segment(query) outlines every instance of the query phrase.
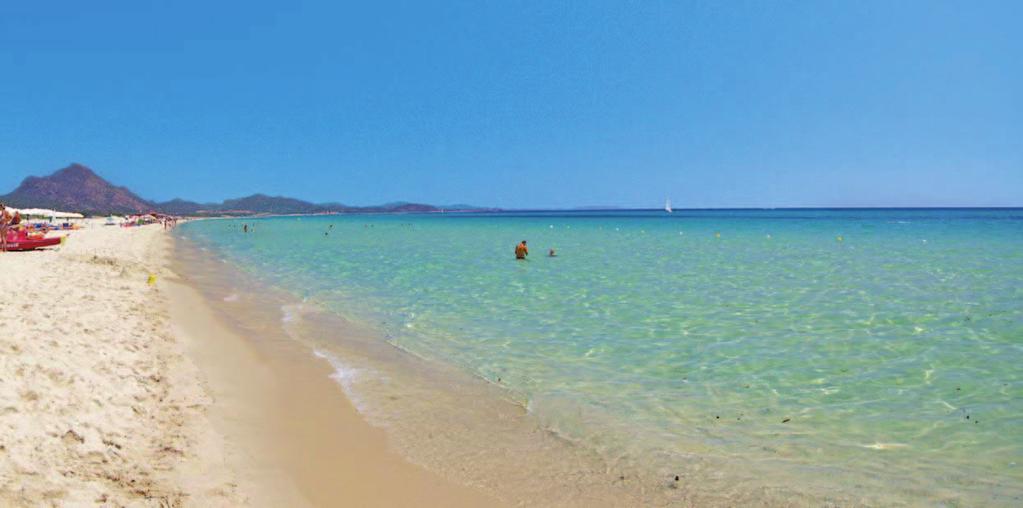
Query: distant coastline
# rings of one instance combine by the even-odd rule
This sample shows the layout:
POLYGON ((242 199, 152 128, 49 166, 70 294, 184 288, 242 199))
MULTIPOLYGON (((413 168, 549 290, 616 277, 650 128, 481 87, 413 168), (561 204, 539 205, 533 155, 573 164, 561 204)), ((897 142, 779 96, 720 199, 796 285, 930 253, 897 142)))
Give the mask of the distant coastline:
MULTIPOLYGON (((16 207, 39 207, 78 212, 93 216, 135 214, 155 212, 179 216, 202 217, 242 217, 255 216, 417 213, 584 213, 607 212, 664 212, 659 208, 636 208, 608 205, 572 207, 505 208, 465 204, 439 205, 399 201, 379 205, 357 206, 337 202, 315 203, 295 198, 257 193, 244 197, 224 200, 219 203, 202 203, 179 198, 161 202, 141 198, 125 187, 119 187, 107 181, 82 164, 74 163, 45 177, 28 176, 16 189, 0 197, 0 202, 16 207)), ((1021 206, 876 207, 870 206, 833 207, 829 206, 762 207, 674 207, 674 213, 717 211, 830 211, 853 210, 857 211, 924 210, 1023 210, 1021 206)))
POLYGON ((39 207, 60 210, 71 210, 93 216, 135 214, 155 212, 180 216, 232 216, 363 213, 416 213, 472 211, 496 211, 496 209, 469 205, 441 206, 420 203, 400 202, 371 206, 353 206, 340 203, 314 203, 294 198, 257 193, 246 197, 224 200, 219 203, 201 203, 178 198, 161 202, 144 199, 126 188, 113 185, 82 164, 74 163, 45 177, 28 176, 17 188, 5 195, 0 195, 0 202, 16 207, 39 207))

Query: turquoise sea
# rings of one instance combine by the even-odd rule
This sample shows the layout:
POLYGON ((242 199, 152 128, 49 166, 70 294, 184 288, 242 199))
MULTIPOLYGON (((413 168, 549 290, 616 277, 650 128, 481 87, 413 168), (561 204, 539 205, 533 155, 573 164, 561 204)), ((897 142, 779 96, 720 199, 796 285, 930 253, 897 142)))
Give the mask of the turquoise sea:
MULTIPOLYGON (((505 397, 521 405, 536 425, 604 463, 607 474, 617 478, 617 469, 642 470, 668 492, 680 481, 696 497, 701 485, 729 486, 738 500, 767 499, 836 500, 837 504, 1021 505, 1023 497, 1023 209, 873 209, 869 210, 761 210, 594 212, 317 216, 193 221, 179 228, 183 237, 263 283, 287 291, 300 301, 373 330, 379 340, 413 356, 489 382, 505 397), (532 251, 527 261, 515 261, 512 250, 524 238, 532 251)), ((389 406, 367 384, 358 405, 369 413, 389 406)), ((320 330, 317 341, 343 343, 345 336, 320 330)), ((386 376, 386 365, 357 370, 364 376, 386 376)))

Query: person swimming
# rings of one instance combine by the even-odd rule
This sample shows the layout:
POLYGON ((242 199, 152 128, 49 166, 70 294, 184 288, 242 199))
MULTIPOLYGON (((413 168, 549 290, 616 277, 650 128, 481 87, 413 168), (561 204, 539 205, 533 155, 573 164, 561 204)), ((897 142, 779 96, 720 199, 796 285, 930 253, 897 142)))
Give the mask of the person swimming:
POLYGON ((527 240, 522 240, 520 244, 516 245, 515 252, 516 259, 521 260, 525 260, 528 255, 527 240))
POLYGON ((548 257, 558 257, 554 248, 550 248, 549 250, 548 257))

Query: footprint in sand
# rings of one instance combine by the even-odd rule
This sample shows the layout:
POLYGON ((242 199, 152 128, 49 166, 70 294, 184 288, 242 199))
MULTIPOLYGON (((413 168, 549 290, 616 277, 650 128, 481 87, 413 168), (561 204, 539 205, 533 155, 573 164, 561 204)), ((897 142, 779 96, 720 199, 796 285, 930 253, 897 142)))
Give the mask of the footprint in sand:
POLYGON ((84 437, 79 434, 72 429, 69 429, 61 438, 64 443, 69 446, 79 444, 83 444, 85 440, 84 437))

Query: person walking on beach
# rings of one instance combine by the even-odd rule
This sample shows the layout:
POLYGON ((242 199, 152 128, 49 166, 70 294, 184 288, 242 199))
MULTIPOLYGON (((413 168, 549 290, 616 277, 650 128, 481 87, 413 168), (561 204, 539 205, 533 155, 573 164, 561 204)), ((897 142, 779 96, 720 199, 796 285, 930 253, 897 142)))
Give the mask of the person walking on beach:
POLYGON ((516 246, 515 251, 515 255, 517 260, 525 260, 528 255, 527 241, 522 239, 521 243, 516 246))
POLYGON ((10 220, 10 215, 3 203, 0 203, 0 251, 6 251, 7 237, 8 227, 10 220))

